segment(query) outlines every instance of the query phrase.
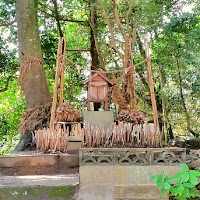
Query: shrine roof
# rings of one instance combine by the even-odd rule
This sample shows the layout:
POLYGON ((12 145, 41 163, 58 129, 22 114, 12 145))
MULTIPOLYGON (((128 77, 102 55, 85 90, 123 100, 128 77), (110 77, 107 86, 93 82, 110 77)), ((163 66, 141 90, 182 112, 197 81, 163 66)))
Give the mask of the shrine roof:
POLYGON ((100 76, 107 82, 112 85, 114 84, 112 81, 107 78, 107 76, 100 72, 97 72, 95 73, 82 83, 85 84, 83 85, 88 84, 89 81, 93 81, 91 80, 93 79, 97 76, 99 75, 100 76))

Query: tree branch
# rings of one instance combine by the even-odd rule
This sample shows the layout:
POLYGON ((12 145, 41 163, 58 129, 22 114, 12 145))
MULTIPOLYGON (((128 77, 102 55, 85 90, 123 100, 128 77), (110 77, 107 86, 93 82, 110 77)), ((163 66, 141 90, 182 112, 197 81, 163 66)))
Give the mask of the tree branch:
POLYGON ((111 35, 111 44, 114 51, 119 55, 122 60, 124 59, 124 55, 120 52, 116 45, 116 41, 114 37, 114 33, 113 28, 112 26, 109 18, 107 12, 106 12, 103 4, 102 1, 99 1, 101 8, 103 11, 103 15, 105 19, 108 26, 109 31, 111 35))
POLYGON ((89 21, 90 26, 93 32, 93 35, 95 43, 97 54, 98 54, 100 63, 103 68, 105 68, 105 63, 102 57, 101 56, 100 48, 98 42, 97 36, 96 34, 96 30, 94 22, 94 16, 93 12, 94 12, 92 8, 91 13, 91 19, 89 21))
POLYGON ((1 24, 0 23, 0 27, 13 25, 16 21, 16 19, 13 20, 13 21, 1 24))
POLYGON ((63 16, 59 16, 59 20, 70 22, 78 23, 83 24, 87 24, 90 22, 82 20, 77 20, 66 18, 63 16))
MULTIPOLYGON (((58 13, 58 17, 59 21, 66 21, 68 22, 79 23, 83 25, 88 24, 90 23, 87 21, 81 20, 71 19, 64 16, 60 16, 58 13)), ((44 13, 46 16, 55 18, 55 17, 52 10, 50 8, 49 11, 51 11, 52 14, 49 14, 49 13, 45 11, 40 9, 40 12, 44 13)), ((45 8, 47 8, 47 6, 40 2, 39 4, 45 8)))
POLYGON ((63 32, 62 34, 61 26, 59 20, 59 16, 58 9, 57 0, 52 0, 54 5, 55 14, 55 18, 57 22, 57 26, 59 33, 60 37, 63 37, 63 32))
POLYGON ((112 0, 112 3, 115 17, 116 23, 125 41, 126 37, 126 35, 122 26, 121 23, 118 11, 117 7, 116 2, 115 0, 112 0))
POLYGON ((131 0, 129 8, 126 14, 126 19, 127 29, 130 36, 129 20, 129 15, 131 11, 132 7, 134 3, 134 0, 131 0))
POLYGON ((89 49, 66 49, 66 51, 81 51, 86 52, 91 50, 89 49))
POLYGON ((45 16, 54 18, 56 17, 52 14, 49 14, 49 13, 43 10, 40 10, 40 12, 45 14, 45 16))
POLYGON ((4 91, 8 90, 9 85, 11 78, 15 78, 13 77, 15 76, 11 75, 7 78, 6 83, 6 84, 4 88, 0 89, 0 93, 2 92, 6 92, 4 91))

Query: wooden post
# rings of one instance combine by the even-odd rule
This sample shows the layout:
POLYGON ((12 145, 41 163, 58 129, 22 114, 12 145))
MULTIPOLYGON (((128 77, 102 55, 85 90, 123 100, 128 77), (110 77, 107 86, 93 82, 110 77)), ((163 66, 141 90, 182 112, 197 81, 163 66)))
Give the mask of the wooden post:
POLYGON ((108 105, 108 101, 104 102, 104 111, 109 111, 108 105))
POLYGON ((147 68, 149 83, 150 92, 152 105, 153 113, 154 122, 154 126, 155 128, 159 128, 158 116, 157 107, 155 96, 154 88, 153 83, 153 79, 151 65, 151 61, 149 53, 149 49, 146 38, 144 37, 145 54, 147 64, 147 68))
POLYGON ((55 83, 53 97, 53 99, 51 111, 50 127, 50 131, 53 131, 54 129, 55 117, 55 113, 57 104, 58 92, 58 80, 60 75, 61 69, 61 68, 63 65, 64 56, 63 55, 63 44, 64 40, 63 38, 59 38, 57 54, 56 64, 56 68, 55 83))
POLYGON ((87 101, 87 111, 90 111, 90 101, 87 101))
POLYGON ((63 61, 61 62, 63 62, 61 67, 62 67, 61 71, 60 84, 60 106, 62 106, 63 102, 63 98, 64 84, 64 78, 65 64, 66 49, 66 38, 62 38, 62 48, 63 46, 62 51, 63 61))

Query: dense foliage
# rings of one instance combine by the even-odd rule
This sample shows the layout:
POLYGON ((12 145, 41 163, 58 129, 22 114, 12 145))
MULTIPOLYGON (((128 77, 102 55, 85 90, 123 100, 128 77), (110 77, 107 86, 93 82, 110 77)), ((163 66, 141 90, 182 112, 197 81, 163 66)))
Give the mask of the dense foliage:
MULTIPOLYGON (((199 1, 169 0, 162 1, 158 0, 142 1, 124 0, 126 1, 117 1, 120 18, 125 31, 129 31, 129 27, 135 27, 137 31, 137 40, 133 49, 134 64, 144 59, 144 54, 142 46, 143 42, 143 33, 147 34, 150 43, 153 73, 154 79, 157 104, 159 115, 160 123, 166 125, 166 131, 179 135, 200 134, 200 58, 199 54, 200 50, 200 22, 199 1), (127 14, 129 10, 129 26, 127 26, 127 14)), ((95 9, 96 25, 96 34, 100 48, 101 57, 102 57, 108 70, 120 69, 122 66, 122 62, 117 54, 112 48, 110 43, 111 35, 106 22, 104 14, 102 10, 102 5, 109 18, 112 26, 114 22, 114 16, 112 10, 112 1, 96 0, 59 0, 56 8, 53 0, 40 0, 38 14, 41 44, 44 61, 44 67, 51 95, 53 93, 55 70, 55 63, 57 50, 58 36, 59 38, 58 24, 60 25, 62 33, 67 37, 67 58, 73 62, 66 62, 65 81, 64 99, 68 101, 81 110, 84 110, 85 100, 81 83, 88 74, 88 70, 91 66, 91 57, 90 53, 91 43, 91 29, 90 25, 91 10, 95 9), (55 9, 57 9, 59 16, 56 15, 55 9)), ((0 120, 0 148, 6 144, 10 147, 10 141, 15 140, 15 136, 19 136, 18 127, 22 115, 25 109, 25 104, 23 96, 18 85, 19 65, 17 38, 17 29, 15 19, 15 0, 0 0, 0 120)), ((147 116, 149 121, 152 121, 152 111, 146 69, 146 65, 140 65, 135 69, 136 73, 136 84, 137 104, 139 109, 147 116)), ((123 40, 119 35, 119 31, 116 25, 113 29, 117 48, 123 49, 123 40)))

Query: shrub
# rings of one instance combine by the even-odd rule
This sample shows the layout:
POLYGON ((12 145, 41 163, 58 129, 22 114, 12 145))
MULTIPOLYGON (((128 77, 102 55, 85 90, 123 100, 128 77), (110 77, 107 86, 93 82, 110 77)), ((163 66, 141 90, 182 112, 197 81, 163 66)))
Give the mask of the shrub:
POLYGON ((171 194, 173 196, 180 200, 185 200, 192 197, 200 197, 199 194, 199 192, 196 187, 197 186, 199 182, 198 177, 200 177, 200 172, 195 170, 189 170, 188 166, 185 164, 181 164, 180 167, 181 167, 181 171, 170 177, 165 174, 165 173, 153 176, 151 179, 151 181, 156 181, 156 187, 160 189, 161 189, 161 193, 164 194, 169 191, 171 194))

